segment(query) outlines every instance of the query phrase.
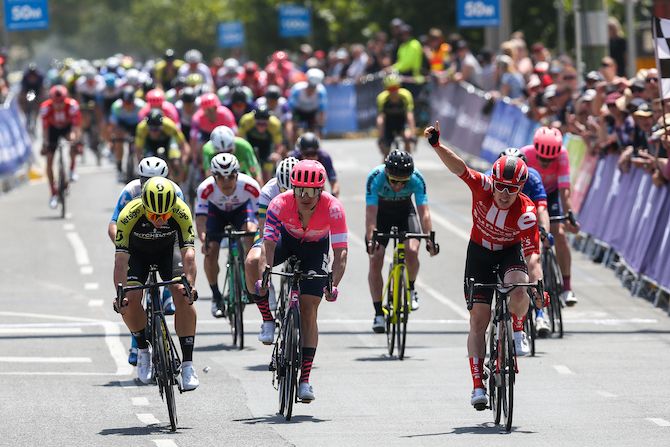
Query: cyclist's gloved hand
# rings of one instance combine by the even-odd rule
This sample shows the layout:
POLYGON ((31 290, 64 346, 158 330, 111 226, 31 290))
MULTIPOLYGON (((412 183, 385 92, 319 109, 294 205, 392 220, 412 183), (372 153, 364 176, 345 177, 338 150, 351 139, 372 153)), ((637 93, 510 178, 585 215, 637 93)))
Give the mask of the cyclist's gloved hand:
POLYGON ((113 302, 113 307, 114 311, 122 315, 124 315, 125 314, 128 303, 128 299, 125 297, 120 300, 120 307, 119 305, 119 301, 118 297, 114 297, 113 302))
POLYGON ((430 126, 424 131, 424 135, 428 140, 429 144, 434 147, 437 147, 439 144, 440 132, 439 125, 439 121, 435 121, 435 126, 430 126))
POLYGON ((333 286, 331 290, 329 292, 327 287, 324 287, 324 291, 325 297, 327 301, 332 302, 336 301, 339 293, 337 287, 333 286))
POLYGON ((380 244, 376 241, 372 240, 368 240, 366 248, 367 253, 370 255, 372 255, 375 251, 379 245, 380 244))

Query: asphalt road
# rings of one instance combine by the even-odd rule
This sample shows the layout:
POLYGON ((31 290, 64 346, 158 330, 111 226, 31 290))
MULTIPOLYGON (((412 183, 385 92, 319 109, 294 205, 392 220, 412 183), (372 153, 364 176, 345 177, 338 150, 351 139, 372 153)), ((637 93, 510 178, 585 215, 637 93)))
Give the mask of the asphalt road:
POLYGON ((245 311, 247 347, 243 352, 232 348, 228 322, 214 319, 209 312, 209 292, 198 253, 198 287, 203 298, 196 303, 199 318, 194 359, 202 385, 196 391, 176 396, 180 424, 177 433, 169 433, 166 409, 155 386, 138 386, 126 361, 129 338, 119 316, 111 310, 113 249, 105 230, 120 188, 111 167, 82 166, 80 180, 71 188, 69 217, 63 221, 47 205, 47 185, 38 181, 0 197, 2 297, 0 311, 0 446, 81 446, 348 445, 436 445, 593 446, 665 445, 670 439, 670 391, 662 377, 670 362, 670 317, 622 289, 613 273, 575 253, 572 281, 580 304, 565 311, 566 338, 537 341, 538 357, 521 359, 517 380, 513 432, 505 435, 493 424, 491 411, 475 412, 469 405, 471 382, 466 354, 467 314, 462 297, 462 279, 470 221, 470 194, 465 185, 443 168, 425 142, 420 145, 416 163, 427 179, 434 225, 443 252, 431 259, 424 250, 418 286, 422 308, 411 316, 405 361, 386 356, 385 336, 370 332, 373 311, 367 287, 367 259, 362 246, 365 175, 380 159, 373 140, 325 141, 339 172, 350 234, 348 266, 337 303, 323 302, 320 309, 320 342, 311 379, 317 398, 311 405, 298 404, 290 424, 276 414, 276 396, 267 367, 272 350, 255 340, 261 316, 252 306, 245 311))

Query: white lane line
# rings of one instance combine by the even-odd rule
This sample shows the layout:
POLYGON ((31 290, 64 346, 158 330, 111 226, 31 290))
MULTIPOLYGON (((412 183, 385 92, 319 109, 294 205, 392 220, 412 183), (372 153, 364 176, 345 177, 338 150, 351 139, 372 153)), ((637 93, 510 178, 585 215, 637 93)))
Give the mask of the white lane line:
POLYGON ((135 415, 140 421, 141 422, 147 425, 158 424, 161 422, 152 414, 148 413, 139 413, 135 415))
POLYGON ((104 303, 104 300, 98 299, 94 299, 96 300, 89 300, 88 305, 90 307, 102 307, 104 303))
POLYGON ((85 246, 83 242, 78 233, 74 232, 67 232, 66 236, 74 249, 76 261, 79 266, 90 265, 90 260, 85 246))
POLYGON ((83 275, 91 275, 93 272, 93 267, 89 265, 85 265, 80 267, 80 273, 83 275))
POLYGON ((116 376, 117 374, 113 372, 69 372, 55 371, 51 372, 45 371, 16 371, 8 372, 0 372, 0 376, 116 376))
POLYGON ((84 289, 87 290, 98 290, 99 288, 99 283, 95 282, 91 282, 89 283, 85 283, 84 285, 84 289))
POLYGON ((133 367, 128 363, 126 349, 121 340, 121 331, 119 325, 109 322, 101 322, 105 332, 105 341, 109 351, 117 366, 117 375, 128 375, 132 373, 133 367))
POLYGON ((73 335, 80 334, 83 332, 81 328, 47 328, 13 327, 0 327, 0 335, 73 335))
POLYGON ((659 426, 664 427, 670 427, 670 421, 660 418, 645 418, 649 421, 659 426))
POLYGON ((158 447, 177 447, 177 445, 175 441, 168 439, 164 439, 166 440, 152 440, 153 443, 158 447))
POLYGON ((600 390, 596 392, 599 395, 606 398, 614 398, 618 397, 617 395, 607 391, 600 390))
POLYGON ((92 362, 91 358, 87 357, 27 357, 5 356, 0 357, 0 362, 15 363, 90 363, 92 362))
POLYGON ((568 366, 563 365, 553 365, 554 369, 560 374, 569 375, 573 375, 576 374, 567 367, 568 366))
POLYGON ((74 231, 75 229, 75 225, 72 223, 66 223, 63 225, 63 229, 67 231, 74 231))
POLYGON ((431 219, 450 232, 461 239, 467 242, 470 240, 470 234, 436 213, 435 211, 431 209, 431 219))
POLYGON ((149 402, 147 398, 145 397, 133 397, 132 400, 132 405, 137 406, 148 406, 149 404, 149 402))
POLYGON ((421 280, 417 278, 416 285, 423 289, 427 292, 434 298, 440 302, 444 304, 454 311, 455 313, 469 321, 470 316, 468 311, 464 308, 465 300, 463 302, 460 306, 452 300, 439 293, 438 291, 429 286, 421 280))

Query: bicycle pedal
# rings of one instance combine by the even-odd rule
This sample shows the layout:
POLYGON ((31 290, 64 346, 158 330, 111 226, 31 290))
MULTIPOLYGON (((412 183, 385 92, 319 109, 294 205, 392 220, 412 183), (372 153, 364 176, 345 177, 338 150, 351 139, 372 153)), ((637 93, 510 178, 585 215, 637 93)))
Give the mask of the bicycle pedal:
POLYGON ((268 366, 268 371, 276 371, 276 366, 275 368, 274 362, 271 362, 268 366))
POLYGON ((475 404, 474 407, 477 411, 483 411, 489 408, 486 404, 482 403, 478 404, 475 404))

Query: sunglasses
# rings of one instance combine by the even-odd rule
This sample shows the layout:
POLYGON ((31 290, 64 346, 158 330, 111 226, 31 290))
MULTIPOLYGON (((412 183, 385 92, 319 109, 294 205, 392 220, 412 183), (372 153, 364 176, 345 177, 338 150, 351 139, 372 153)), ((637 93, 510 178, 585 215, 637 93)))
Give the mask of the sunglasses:
POLYGON ((149 126, 149 131, 152 132, 158 132, 162 130, 162 126, 149 126))
POLYGON ((516 185, 512 185, 495 181, 493 181, 495 190, 502 193, 502 192, 507 191, 509 195, 510 194, 518 193, 520 191, 521 187, 521 186, 516 185))
POLYGON ((393 185, 394 184, 403 185, 409 182, 409 178, 399 178, 388 176, 387 175, 387 179, 389 183, 393 185))
POLYGON ((306 196, 310 198, 313 198, 317 196, 322 190, 321 188, 305 187, 293 187, 294 195, 301 198, 306 196))
POLYGON ((165 222, 167 222, 172 216, 172 212, 170 212, 162 214, 158 214, 150 212, 147 212, 146 217, 151 221, 156 221, 160 219, 161 220, 165 222))
POLYGON ((551 163, 554 160, 552 159, 539 156, 537 156, 537 159, 540 163, 547 164, 551 163))
POLYGON ((613 65, 608 63, 607 63, 603 63, 602 62, 601 67, 609 67, 613 65))
POLYGON ((569 76, 564 76, 563 79, 567 81, 568 80, 575 80, 576 78, 576 76, 572 75, 567 75, 569 76))
POLYGON ((268 125, 268 121, 262 120, 256 120, 256 125, 259 126, 263 127, 268 125))
POLYGON ((218 174, 214 174, 214 177, 218 179, 228 180, 232 180, 236 178, 237 177, 237 173, 232 173, 234 174, 224 175, 218 174))
POLYGON ((645 82, 649 83, 653 82, 657 83, 658 82, 658 78, 654 77, 650 77, 652 78, 647 78, 646 77, 645 82))

